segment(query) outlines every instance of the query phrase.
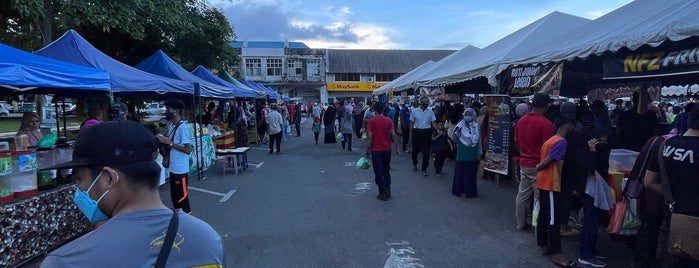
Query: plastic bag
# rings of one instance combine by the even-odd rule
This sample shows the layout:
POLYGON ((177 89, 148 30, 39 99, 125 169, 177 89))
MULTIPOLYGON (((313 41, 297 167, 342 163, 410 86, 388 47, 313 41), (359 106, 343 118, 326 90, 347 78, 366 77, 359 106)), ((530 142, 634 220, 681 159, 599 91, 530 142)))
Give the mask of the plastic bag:
POLYGON ((49 133, 40 140, 37 144, 39 148, 51 148, 56 142, 58 138, 56 133, 49 133))
POLYGON ((628 203, 628 199, 624 198, 615 204, 609 223, 608 228, 608 233, 613 234, 619 234, 622 228, 627 209, 628 203))
POLYGON ((341 142, 344 141, 344 137, 343 133, 338 133, 336 136, 337 140, 341 142))
POLYGON ((540 205, 538 200, 535 201, 532 211, 532 221, 531 225, 534 227, 537 227, 537 222, 539 214, 540 209, 540 205))
POLYGON ((640 227, 640 221, 633 211, 632 210, 631 206, 627 205, 624 215, 623 223, 620 232, 619 230, 619 234, 624 235, 636 235, 640 227))
POLYGON ((365 170, 370 168, 371 166, 371 164, 368 158, 366 157, 361 157, 356 163, 356 168, 360 170, 365 170))

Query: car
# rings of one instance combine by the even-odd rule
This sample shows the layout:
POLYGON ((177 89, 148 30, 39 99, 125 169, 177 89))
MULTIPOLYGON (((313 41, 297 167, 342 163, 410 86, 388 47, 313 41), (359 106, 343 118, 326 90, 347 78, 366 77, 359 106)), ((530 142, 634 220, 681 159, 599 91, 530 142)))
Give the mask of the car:
POLYGON ((6 110, 11 111, 12 111, 12 105, 10 104, 6 101, 0 101, 0 107, 4 107, 6 110))
POLYGON ((148 115, 162 115, 164 114, 166 110, 165 106, 161 103, 153 102, 154 103, 150 103, 146 104, 145 108, 140 111, 144 112, 148 115))
POLYGON ((6 117, 4 116, 9 116, 9 110, 6 106, 2 105, 0 105, 0 116, 6 117))
MULTIPOLYGON (((75 115, 76 109, 76 105, 72 104, 73 103, 66 102, 65 104, 61 103, 58 103, 58 113, 59 115, 63 115, 64 111, 64 106, 65 108, 65 115, 75 115)), ((54 104, 50 104, 50 109, 52 109, 53 110, 55 106, 54 104)))

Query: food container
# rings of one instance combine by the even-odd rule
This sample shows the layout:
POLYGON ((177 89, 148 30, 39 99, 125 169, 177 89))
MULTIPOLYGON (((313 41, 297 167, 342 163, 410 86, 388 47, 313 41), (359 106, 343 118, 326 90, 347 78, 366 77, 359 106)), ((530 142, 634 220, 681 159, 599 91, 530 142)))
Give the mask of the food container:
POLYGON ((627 171, 631 171, 636 160, 640 152, 637 152, 625 149, 612 149, 609 158, 610 170, 623 172, 627 171))
POLYGON ((37 183, 37 175, 38 163, 36 157, 36 153, 32 150, 27 150, 25 151, 16 151, 12 153, 12 173, 10 176, 10 188, 13 192, 15 198, 23 198, 35 196, 38 192, 37 183))

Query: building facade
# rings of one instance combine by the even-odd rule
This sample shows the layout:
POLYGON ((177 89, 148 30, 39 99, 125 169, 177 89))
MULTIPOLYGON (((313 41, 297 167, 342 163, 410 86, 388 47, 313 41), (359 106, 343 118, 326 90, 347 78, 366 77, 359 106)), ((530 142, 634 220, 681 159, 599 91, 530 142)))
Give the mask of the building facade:
POLYGON ((300 99, 305 102, 316 102, 320 101, 326 103, 352 98, 356 101, 365 101, 370 98, 372 91, 429 60, 437 61, 454 52, 453 50, 364 50, 342 49, 313 49, 300 42, 260 42, 238 41, 231 44, 240 54, 242 59, 240 65, 233 68, 243 79, 257 82, 274 89, 284 96, 300 99))

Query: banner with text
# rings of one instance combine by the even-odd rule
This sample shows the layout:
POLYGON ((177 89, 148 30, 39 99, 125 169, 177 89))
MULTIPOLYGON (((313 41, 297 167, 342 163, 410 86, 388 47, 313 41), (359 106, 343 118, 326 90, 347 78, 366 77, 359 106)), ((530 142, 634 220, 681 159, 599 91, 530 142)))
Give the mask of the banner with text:
POLYGON ((327 82, 327 91, 372 91, 382 86, 387 83, 364 82, 327 82))
POLYGON ((487 107, 488 123, 487 143, 485 157, 485 170, 505 175, 508 175, 509 157, 509 146, 511 125, 510 116, 509 96, 503 95, 485 95, 485 102, 487 107))
POLYGON ((505 78, 507 81, 503 84, 505 85, 507 94, 511 96, 526 96, 531 95, 537 92, 545 92, 553 94, 559 91, 562 77, 563 67, 563 63, 549 63, 535 66, 515 67, 510 67, 506 72, 505 78))
POLYGON ((618 53, 604 57, 603 64, 604 79, 642 78, 647 77, 660 77, 670 75, 699 73, 699 46, 685 48, 677 48, 661 49, 642 53, 640 52, 618 53))

